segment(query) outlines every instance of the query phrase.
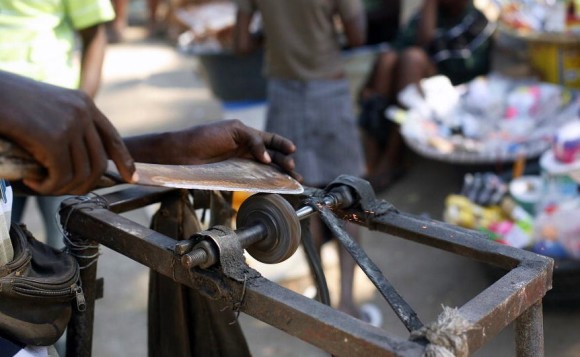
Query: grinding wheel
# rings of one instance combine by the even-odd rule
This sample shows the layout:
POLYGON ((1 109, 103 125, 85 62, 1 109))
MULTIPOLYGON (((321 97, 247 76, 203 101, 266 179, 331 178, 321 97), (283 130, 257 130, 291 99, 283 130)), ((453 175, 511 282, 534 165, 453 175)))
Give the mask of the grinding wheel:
POLYGON ((293 207, 282 196, 275 194, 266 194, 260 193, 252 196, 245 200, 239 209, 236 220, 238 229, 258 225, 262 225, 266 231, 266 237, 246 248, 249 254, 260 262, 271 264, 282 262, 292 256, 297 249, 300 243, 301 231, 299 220, 293 207))

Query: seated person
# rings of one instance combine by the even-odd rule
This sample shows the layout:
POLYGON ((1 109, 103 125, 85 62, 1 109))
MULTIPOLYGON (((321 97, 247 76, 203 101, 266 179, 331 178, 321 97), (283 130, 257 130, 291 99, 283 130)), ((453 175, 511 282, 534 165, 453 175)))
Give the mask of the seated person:
POLYGON ((397 103, 397 93, 410 84, 418 84, 420 80, 437 74, 447 75, 454 85, 466 82, 477 76, 486 74, 490 68, 491 39, 495 26, 488 21, 484 14, 474 7, 472 0, 424 0, 418 11, 401 31, 393 45, 393 49, 383 53, 379 56, 367 80, 360 93, 361 115, 359 119, 359 125, 362 131, 369 181, 378 193, 386 189, 404 173, 403 160, 404 144, 397 125, 387 120, 384 116, 386 106, 397 103))

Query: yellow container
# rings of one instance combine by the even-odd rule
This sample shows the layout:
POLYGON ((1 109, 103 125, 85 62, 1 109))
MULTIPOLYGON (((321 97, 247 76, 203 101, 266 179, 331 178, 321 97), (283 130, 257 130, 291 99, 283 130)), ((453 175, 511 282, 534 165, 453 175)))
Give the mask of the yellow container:
POLYGON ((543 38, 539 36, 529 41, 530 63, 533 69, 537 71, 544 81, 558 84, 571 89, 580 89, 580 37, 571 35, 567 36, 563 35, 561 36, 551 36, 543 38))
POLYGON ((234 192, 233 193, 232 204, 232 208, 237 212, 244 201, 254 193, 248 192, 236 191, 234 192))

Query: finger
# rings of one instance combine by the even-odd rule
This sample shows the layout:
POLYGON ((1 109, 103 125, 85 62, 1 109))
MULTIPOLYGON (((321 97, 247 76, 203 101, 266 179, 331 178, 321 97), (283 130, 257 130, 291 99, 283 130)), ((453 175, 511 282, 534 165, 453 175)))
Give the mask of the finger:
POLYGON ((107 166, 108 158, 104 148, 98 134, 96 130, 92 130, 87 133, 85 140, 88 147, 93 148, 88 151, 90 158, 90 165, 91 169, 87 184, 88 187, 86 187, 87 191, 95 187, 100 179, 103 175, 106 170, 107 166))
POLYGON ((272 162, 278 166, 284 171, 297 180, 297 181, 302 182, 303 180, 302 176, 294 170, 295 168, 295 163, 292 157, 282 154, 278 152, 271 152, 272 162))
POLYGON ((69 149, 67 145, 67 149, 56 155, 45 158, 39 157, 35 157, 38 163, 46 169, 47 173, 46 177, 42 180, 30 179, 23 179, 23 183, 32 190, 40 194, 48 195, 53 194, 61 187, 70 181, 72 174, 72 164, 70 160, 69 149))
POLYGON ((81 190, 90 174, 90 161, 88 153, 88 149, 85 144, 84 136, 75 136, 72 141, 69 147, 70 156, 70 160, 72 163, 72 167, 70 178, 68 182, 64 184, 54 192, 55 195, 70 194, 82 194, 87 192, 81 190))
POLYGON ((295 166, 295 163, 292 157, 275 151, 271 151, 270 155, 272 158, 272 162, 277 165, 281 167, 282 169, 286 171, 290 171, 294 170, 295 166))
POLYGON ((78 148, 73 149, 78 153, 73 159, 75 176, 69 185, 60 193, 84 194, 95 188, 98 181, 106 169, 107 161, 107 157, 102 144, 95 128, 91 126, 83 139, 75 143, 78 148))
POLYGON ((272 158, 266 149, 266 145, 261 135, 257 135, 252 132, 248 138, 249 144, 248 142, 250 152, 254 158, 263 163, 268 164, 272 163, 272 158))
POLYGON ((105 116, 95 107, 96 117, 95 121, 97 125, 98 132, 105 151, 108 156, 116 165, 120 175, 126 182, 133 183, 138 181, 138 176, 135 170, 135 165, 132 157, 119 134, 115 128, 105 116))
POLYGON ((273 133, 263 132, 262 135, 264 140, 267 144, 268 149, 273 150, 279 151, 286 154, 290 154, 296 152, 296 147, 292 141, 282 136, 273 133))

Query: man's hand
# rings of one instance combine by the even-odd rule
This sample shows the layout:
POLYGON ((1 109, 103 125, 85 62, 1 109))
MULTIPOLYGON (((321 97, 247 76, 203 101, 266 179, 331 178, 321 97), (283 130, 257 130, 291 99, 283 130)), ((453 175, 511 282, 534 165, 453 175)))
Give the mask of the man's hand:
POLYGON ((275 164, 298 180, 302 180, 301 176, 293 170, 295 165, 291 155, 296 149, 293 143, 282 136, 257 130, 245 125, 238 120, 226 120, 208 124, 202 125, 181 131, 168 133, 145 135, 126 139, 126 144, 137 161, 162 164, 202 164, 216 162, 236 157, 251 158, 266 164, 275 164))
POLYGON ((36 192, 49 195, 82 194, 92 189, 105 170, 108 158, 115 162, 123 178, 129 182, 133 181, 134 162, 117 131, 104 115, 98 110, 92 100, 79 91, 65 89, 30 80, 0 71, 0 135, 10 140, 33 156, 36 161, 47 170, 47 175, 43 180, 24 179, 24 184, 36 192))

